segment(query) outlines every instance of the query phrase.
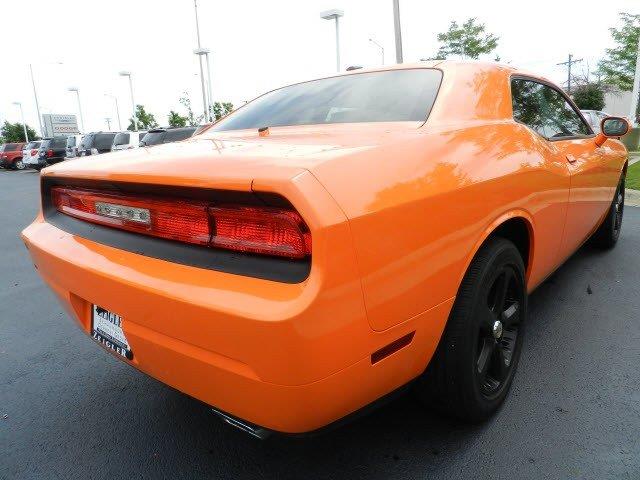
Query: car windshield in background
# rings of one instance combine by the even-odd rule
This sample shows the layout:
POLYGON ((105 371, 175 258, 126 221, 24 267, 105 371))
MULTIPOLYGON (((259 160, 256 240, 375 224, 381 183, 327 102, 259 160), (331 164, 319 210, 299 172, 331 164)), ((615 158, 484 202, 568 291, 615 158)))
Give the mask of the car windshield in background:
POLYGON ((92 148, 93 144, 93 139, 95 135, 96 134, 90 134, 85 136, 84 136, 80 144, 80 148, 83 149, 88 149, 92 148))
POLYGON ((316 80, 289 86, 268 93, 253 101, 212 127, 213 131, 252 129, 270 126, 281 126, 345 123, 410 121, 425 121, 436 98, 442 75, 440 71, 433 69, 411 69, 403 70, 363 73, 316 80))
POLYGON ((164 142, 165 143, 184 140, 191 137, 194 133, 197 127, 186 127, 182 128, 167 130, 164 142))
POLYGON ((147 146, 157 145, 163 143, 164 137, 167 131, 157 131, 159 132, 149 131, 144 137, 144 144, 147 146))
POLYGON ((93 147, 99 150, 109 150, 113 143, 114 138, 116 134, 114 133, 103 133, 95 135, 93 143, 94 143, 93 147))
POLYGON ((121 133, 116 134, 114 139, 113 141, 113 145, 127 145, 129 142, 130 138, 130 134, 128 133, 121 132, 121 133))
POLYGON ((72 147, 76 146, 76 138, 75 136, 71 136, 67 138, 66 143, 66 147, 72 147))

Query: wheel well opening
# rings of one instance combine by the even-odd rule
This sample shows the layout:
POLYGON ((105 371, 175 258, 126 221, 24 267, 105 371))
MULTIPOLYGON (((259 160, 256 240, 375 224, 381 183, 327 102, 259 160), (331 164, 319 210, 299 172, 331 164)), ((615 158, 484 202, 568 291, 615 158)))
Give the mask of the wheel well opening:
POLYGON ((516 246, 520 253, 525 267, 525 271, 528 271, 530 256, 531 243, 529 227, 527 221, 522 218, 513 218, 503 223, 495 230, 491 233, 490 237, 502 237, 512 242, 516 246))

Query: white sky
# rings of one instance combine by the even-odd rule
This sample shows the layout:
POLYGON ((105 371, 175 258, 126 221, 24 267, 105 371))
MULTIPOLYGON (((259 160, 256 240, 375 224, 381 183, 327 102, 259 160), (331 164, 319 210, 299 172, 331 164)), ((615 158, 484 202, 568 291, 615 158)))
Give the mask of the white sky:
MULTIPOLYGON (((193 0, 22 0, 0 3, 0 45, 4 54, 0 75, 0 120, 20 121, 19 109, 11 102, 22 101, 27 123, 37 129, 38 122, 28 66, 32 62, 42 113, 77 113, 76 95, 66 91, 69 86, 79 87, 86 131, 106 129, 105 117, 112 118, 112 129, 118 129, 113 100, 104 96, 105 92, 118 96, 123 129, 131 107, 127 79, 118 75, 119 70, 132 70, 136 103, 142 103, 164 126, 170 108, 185 113, 177 100, 186 89, 197 114, 202 108, 197 58, 192 52, 196 45, 193 0)), ((335 72, 335 32, 333 22, 319 19, 319 12, 331 8, 343 9, 346 15, 341 19, 341 45, 343 69, 348 65, 379 66, 381 51, 367 40, 372 37, 385 48, 385 63, 394 63, 392 0, 199 0, 202 45, 213 50, 212 81, 214 99, 240 104, 268 90, 290 83, 335 72)), ((533 0, 525 1, 477 0, 453 0, 446 2, 419 0, 400 0, 404 56, 406 63, 434 55, 438 48, 436 34, 446 30, 450 21, 475 16, 500 38, 496 53, 513 64, 543 74, 559 82, 566 78, 566 70, 554 64, 566 60, 568 53, 585 60, 577 69, 595 68, 597 61, 611 43, 608 27, 616 25, 618 12, 640 13, 640 0, 533 0)))

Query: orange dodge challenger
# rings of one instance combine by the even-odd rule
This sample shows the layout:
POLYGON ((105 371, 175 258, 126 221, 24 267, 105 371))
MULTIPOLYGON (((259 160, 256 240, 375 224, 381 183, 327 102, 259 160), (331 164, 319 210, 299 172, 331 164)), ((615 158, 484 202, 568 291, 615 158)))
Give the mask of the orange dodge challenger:
POLYGON ((597 136, 565 93, 544 78, 497 64, 454 62, 424 63, 361 71, 291 85, 262 95, 188 141, 68 161, 45 169, 41 177, 42 211, 22 236, 40 274, 84 332, 124 362, 209 405, 229 423, 261 438, 270 432, 303 433, 326 427, 411 383, 421 398, 447 413, 472 422, 491 416, 506 397, 517 366, 527 320, 527 296, 589 238, 606 249, 614 246, 621 231, 627 152, 618 138, 629 130, 625 119, 608 117, 597 136))

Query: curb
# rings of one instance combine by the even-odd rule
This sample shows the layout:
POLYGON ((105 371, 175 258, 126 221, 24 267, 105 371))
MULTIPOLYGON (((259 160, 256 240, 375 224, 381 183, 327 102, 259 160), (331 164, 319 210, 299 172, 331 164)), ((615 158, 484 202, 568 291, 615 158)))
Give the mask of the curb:
POLYGON ((629 189, 625 189, 625 206, 629 206, 640 207, 640 192, 639 190, 629 189))

